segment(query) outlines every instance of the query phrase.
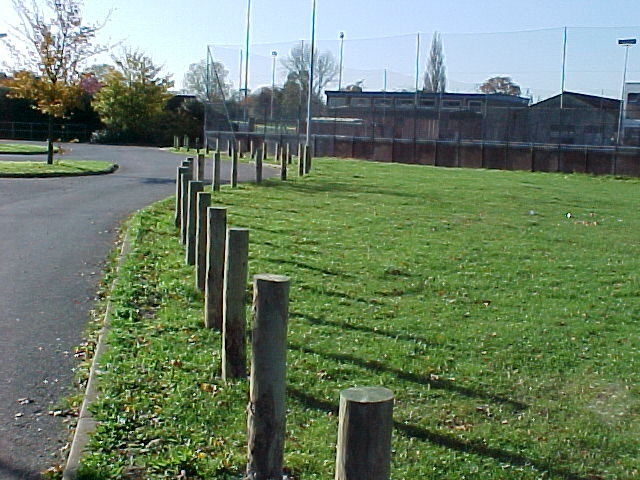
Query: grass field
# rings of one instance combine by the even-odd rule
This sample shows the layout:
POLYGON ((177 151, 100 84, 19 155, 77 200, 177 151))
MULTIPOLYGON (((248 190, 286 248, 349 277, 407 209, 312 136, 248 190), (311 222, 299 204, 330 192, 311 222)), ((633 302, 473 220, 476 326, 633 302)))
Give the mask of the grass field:
MULTIPOLYGON (((291 277, 288 364, 288 408, 285 465, 290 477, 298 479, 333 479, 339 391, 352 386, 384 385, 395 393, 392 479, 458 478, 493 479, 614 479, 640 476, 640 278, 640 181, 608 177, 407 166, 356 161, 317 159, 311 176, 223 190, 214 196, 214 205, 227 206, 229 226, 250 227, 250 273, 280 273, 291 277)), ((133 247, 111 296, 114 308, 109 352, 100 365, 102 395, 93 409, 100 424, 83 467, 83 478, 178 478, 239 478, 245 469, 247 381, 224 383, 220 378, 220 334, 202 329, 202 298, 194 289, 193 268, 184 266, 184 253, 173 224, 171 198, 140 213, 129 222, 133 247)))
POLYGON ((47 152, 47 145, 28 144, 24 144, 8 143, 0 142, 0 154, 4 153, 17 154, 42 154, 47 152))
POLYGON ((27 161, 0 161, 0 177, 4 176, 9 177, 27 177, 50 176, 79 175, 85 175, 103 173, 110 171, 115 167, 112 163, 101 161, 73 160, 55 160, 52 165, 42 161, 35 162, 27 161))

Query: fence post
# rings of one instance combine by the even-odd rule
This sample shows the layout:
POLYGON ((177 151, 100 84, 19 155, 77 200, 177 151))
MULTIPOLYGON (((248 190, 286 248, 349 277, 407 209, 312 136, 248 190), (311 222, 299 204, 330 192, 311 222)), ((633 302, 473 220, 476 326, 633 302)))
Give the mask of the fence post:
POLYGON ((307 174, 311 171, 311 166, 312 160, 311 151, 312 153, 311 145, 305 145, 304 152, 304 173, 307 174))
POLYGON ((220 191, 221 181, 221 155, 219 151, 214 152, 213 167, 213 184, 212 189, 216 192, 220 191))
POLYGON ((200 291, 204 291, 205 287, 206 271, 206 253, 207 231, 208 224, 207 221, 207 209, 211 203, 211 194, 207 192, 197 192, 197 216, 195 242, 195 264, 196 288, 200 291))
POLYGON ((206 275, 205 286, 205 309, 204 322, 206 328, 212 328, 222 332, 223 324, 223 289, 225 261, 225 248, 227 223, 226 216, 227 208, 212 207, 207 208, 207 221, 208 225, 207 232, 206 275))
POLYGON ((181 240, 182 244, 186 244, 187 221, 188 213, 188 189, 189 183, 192 179, 190 171, 187 166, 187 172, 181 175, 181 218, 180 222, 181 236, 181 240))
POLYGON ((233 150, 232 153, 231 177, 231 186, 232 188, 236 188, 238 183, 238 154, 237 150, 233 150))
POLYGON ((287 162, 288 164, 292 164, 292 158, 291 145, 292 144, 288 143, 286 145, 286 152, 287 162))
POLYGON ((196 180, 202 181, 204 180, 205 172, 205 155, 199 153, 197 156, 197 173, 196 180))
POLYGON ((224 282, 222 353, 222 379, 242 378, 246 377, 246 334, 245 295, 248 272, 248 262, 249 230, 241 228, 231 228, 227 230, 226 247, 226 256, 224 282))
POLYGON ((304 147, 302 144, 298 144, 298 174, 299 176, 303 176, 305 172, 304 167, 305 156, 304 151, 304 147))
POLYGON ((281 168, 280 177, 282 181, 286 181, 287 177, 287 159, 285 155, 280 155, 279 159, 281 168))
POLYGON ((250 396, 248 410, 248 451, 247 478, 257 480, 282 479, 286 416, 285 406, 286 384, 286 363, 289 281, 289 277, 267 274, 254 275, 254 292, 252 328, 252 356, 250 380, 250 396))
POLYGON ((197 194, 203 190, 203 182, 193 180, 189 181, 188 190, 187 226, 186 231, 186 253, 185 260, 187 265, 195 265, 195 241, 197 217, 197 194))
POLYGON ((176 185, 176 193, 175 210, 175 214, 174 223, 176 227, 181 227, 182 213, 181 209, 182 205, 182 176, 188 173, 188 168, 183 166, 177 166, 176 185))
POLYGON ((391 439, 393 422, 392 418, 394 398, 393 394, 390 390, 383 387, 357 387, 340 391, 339 421, 335 480, 390 480, 391 439))
POLYGON ((259 184, 262 182, 263 166, 263 151, 260 147, 256 151, 255 166, 256 164, 256 183, 259 184))

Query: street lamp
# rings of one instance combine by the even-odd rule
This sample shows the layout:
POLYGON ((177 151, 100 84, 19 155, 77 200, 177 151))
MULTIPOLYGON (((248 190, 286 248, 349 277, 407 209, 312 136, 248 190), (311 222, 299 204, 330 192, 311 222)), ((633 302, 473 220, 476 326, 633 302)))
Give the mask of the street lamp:
POLYGON ((339 72, 339 76, 338 89, 340 92, 342 83, 343 63, 343 59, 344 39, 344 32, 340 32, 340 51, 339 72))
POLYGON ((278 55, 277 51, 272 51, 271 53, 273 62, 272 63, 272 84, 271 95, 270 114, 270 118, 273 123, 274 107, 275 82, 275 72, 277 55, 278 55))
POLYGON ((618 39, 618 45, 621 45, 625 47, 625 56, 623 74, 621 97, 620 109, 619 114, 619 119, 616 143, 617 145, 621 145, 621 139, 623 119, 624 105, 624 97, 626 81, 626 76, 628 59, 628 55, 629 47, 636 44, 637 42, 636 38, 631 38, 627 39, 618 39))

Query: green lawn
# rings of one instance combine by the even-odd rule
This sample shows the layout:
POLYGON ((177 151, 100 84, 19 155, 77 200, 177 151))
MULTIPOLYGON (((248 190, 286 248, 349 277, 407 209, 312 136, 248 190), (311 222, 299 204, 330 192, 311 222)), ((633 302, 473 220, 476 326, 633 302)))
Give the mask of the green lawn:
POLYGON ((106 173, 113 171, 115 167, 112 163, 102 161, 70 160, 56 160, 50 165, 43 161, 34 162, 32 161, 0 161, 0 177, 44 177, 57 176, 86 175, 106 173))
MULTIPOLYGON (((317 158, 311 176, 224 189, 214 196, 214 204, 228 207, 229 226, 250 227, 250 273, 281 273, 291 277, 288 364, 288 408, 285 466, 295 479, 333 478, 339 390, 354 386, 383 385, 395 392, 392 479, 458 478, 491 479, 613 479, 639 476, 640 454, 640 218, 640 181, 608 177, 409 166, 317 158)), ((176 478, 183 470, 188 478, 239 478, 246 465, 246 427, 247 381, 227 383, 220 380, 220 334, 202 329, 202 298, 194 289, 193 268, 184 266, 184 252, 173 224, 172 198, 139 213, 129 224, 134 244, 111 297, 114 305, 109 352, 100 365, 102 394, 93 409, 100 424, 83 467, 84 478, 176 478)))
POLYGON ((25 144, 8 143, 0 142, 0 154, 42 154, 47 152, 47 145, 25 144))

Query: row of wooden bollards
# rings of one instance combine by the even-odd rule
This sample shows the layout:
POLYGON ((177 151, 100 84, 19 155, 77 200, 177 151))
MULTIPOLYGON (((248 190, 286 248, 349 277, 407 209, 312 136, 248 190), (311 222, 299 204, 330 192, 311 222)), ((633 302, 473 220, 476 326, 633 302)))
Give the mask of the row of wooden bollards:
MULTIPOLYGON (((204 165, 199 158, 187 160, 178 170, 176 181, 176 226, 180 227, 181 239, 185 247, 187 264, 195 266, 195 286, 204 293, 204 326, 222 332, 222 378, 226 380, 246 378, 246 310, 245 295, 248 274, 249 229, 227 228, 227 208, 211 207, 211 193, 205 192, 201 175, 204 165)), ((253 277, 253 304, 251 324, 251 351, 248 417, 248 461, 245 479, 253 480, 282 479, 286 422, 286 359, 289 292, 289 278, 281 275, 259 274, 253 277)), ((393 392, 383 387, 362 387, 343 390, 340 394, 338 437, 335 480, 388 480, 390 475, 391 436, 393 424, 393 392)))

